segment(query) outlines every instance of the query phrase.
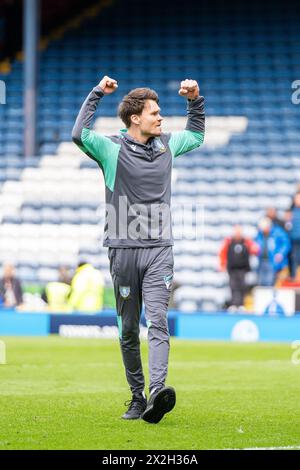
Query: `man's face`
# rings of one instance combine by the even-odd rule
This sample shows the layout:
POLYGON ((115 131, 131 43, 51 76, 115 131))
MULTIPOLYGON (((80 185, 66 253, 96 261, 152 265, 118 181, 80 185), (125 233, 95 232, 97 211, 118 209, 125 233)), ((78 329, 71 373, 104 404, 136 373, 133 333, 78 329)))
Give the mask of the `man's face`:
POLYGON ((300 207, 300 193, 297 193, 295 196, 294 201, 295 205, 297 208, 300 207))
POLYGON ((233 234, 233 238, 237 240, 241 240, 242 238, 242 228, 238 225, 234 227, 233 234))
POLYGON ((160 109, 157 103, 153 100, 147 100, 142 113, 139 117, 139 122, 140 130, 141 134, 147 136, 151 137, 155 137, 160 136, 162 131, 161 124, 163 119, 160 114, 160 109))
POLYGON ((14 268, 13 266, 8 264, 9 265, 5 265, 3 269, 3 277, 6 279, 14 277, 14 268))

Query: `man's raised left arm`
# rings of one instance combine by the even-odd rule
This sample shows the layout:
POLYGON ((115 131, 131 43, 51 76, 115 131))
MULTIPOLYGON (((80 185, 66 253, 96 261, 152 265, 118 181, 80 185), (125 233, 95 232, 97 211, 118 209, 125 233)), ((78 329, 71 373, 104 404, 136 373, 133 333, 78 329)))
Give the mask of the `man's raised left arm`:
POLYGON ((195 80, 186 80, 182 81, 179 91, 179 94, 187 99, 187 118, 188 116, 186 130, 179 132, 172 132, 169 142, 169 147, 174 158, 192 150, 200 146, 204 142, 205 124, 204 97, 200 96, 200 92, 198 84, 195 80))

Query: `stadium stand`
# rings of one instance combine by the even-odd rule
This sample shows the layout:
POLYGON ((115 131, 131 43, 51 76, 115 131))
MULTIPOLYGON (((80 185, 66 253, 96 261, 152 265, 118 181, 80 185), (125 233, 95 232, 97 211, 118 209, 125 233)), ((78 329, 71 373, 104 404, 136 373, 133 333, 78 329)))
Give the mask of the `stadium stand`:
MULTIPOLYGON (((181 284, 176 293, 179 308, 190 310, 214 310, 221 307, 228 294, 228 281, 226 274, 218 272, 217 257, 221 240, 230 234, 232 223, 241 223, 247 236, 254 236, 257 222, 266 207, 275 205, 281 212, 288 207, 300 176, 300 130, 299 107, 291 102, 292 82, 296 79, 300 60, 299 4, 272 2, 271 8, 258 1, 247 5, 237 2, 210 1, 176 4, 168 0, 143 2, 143 16, 139 14, 138 1, 123 2, 118 0, 105 3, 98 16, 86 19, 80 29, 67 30, 63 37, 52 41, 41 54, 39 104, 39 156, 23 160, 22 82, 23 63, 15 60, 10 74, 1 76, 7 87, 7 105, 0 107, 0 263, 10 259, 17 267, 19 276, 26 282, 44 282, 56 279, 57 268, 62 264, 75 267, 79 258, 83 258, 104 272, 106 284, 110 283, 106 250, 101 245, 104 215, 104 184, 98 168, 71 143, 71 131, 80 105, 90 90, 106 72, 119 81, 119 92, 101 102, 101 116, 94 126, 102 132, 117 132, 119 124, 116 119, 117 105, 124 94, 134 87, 149 86, 158 91, 166 126, 183 128, 185 105, 177 93, 179 80, 190 77, 198 80, 206 100, 207 134, 204 147, 176 160, 173 178, 173 205, 191 203, 202 209, 203 223, 199 239, 177 239, 175 245, 176 280, 181 284)), ((186 229, 188 236, 192 234, 195 222, 191 213, 186 229)), ((174 235, 179 230, 180 214, 174 214, 174 235)))

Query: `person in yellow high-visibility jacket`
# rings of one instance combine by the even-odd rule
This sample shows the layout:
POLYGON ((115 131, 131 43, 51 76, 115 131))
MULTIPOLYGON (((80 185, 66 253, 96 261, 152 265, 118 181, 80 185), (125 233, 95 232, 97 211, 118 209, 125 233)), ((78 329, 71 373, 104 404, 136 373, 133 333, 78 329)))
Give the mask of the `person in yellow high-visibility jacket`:
POLYGON ((90 313, 99 311, 103 309, 104 286, 104 278, 101 272, 93 267, 91 264, 85 263, 80 263, 72 280, 71 287, 71 291, 69 296, 68 303, 74 310, 90 313))
POLYGON ((71 289, 70 285, 60 282, 49 282, 45 289, 45 295, 50 312, 60 313, 62 312, 67 313, 71 313, 72 309, 70 305, 68 305, 68 297, 70 293, 71 289))

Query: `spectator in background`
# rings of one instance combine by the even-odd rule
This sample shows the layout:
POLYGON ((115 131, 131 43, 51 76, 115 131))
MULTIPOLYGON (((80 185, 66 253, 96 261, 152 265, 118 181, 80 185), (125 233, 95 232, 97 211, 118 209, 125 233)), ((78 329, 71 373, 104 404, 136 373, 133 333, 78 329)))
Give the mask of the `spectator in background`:
MULTIPOLYGON (((292 213, 290 209, 289 209, 284 212, 284 217, 283 215, 284 221, 284 228, 290 239, 291 223, 292 213)), ((288 254, 288 272, 289 276, 286 277, 292 277, 293 266, 292 265, 292 249, 291 249, 288 254)))
POLYGON ((90 313, 102 310, 103 306, 104 290, 104 278, 101 272, 93 267, 92 265, 84 262, 80 262, 71 283, 71 290, 68 302, 69 306, 78 311, 90 313))
POLYGON ((58 282, 65 283, 63 284, 71 285, 72 280, 72 276, 69 270, 66 266, 61 266, 58 271, 59 275, 58 278, 58 282))
POLYGON ((250 271, 250 260, 249 262, 250 255, 258 253, 258 247, 252 240, 244 238, 241 226, 236 225, 233 230, 232 237, 224 239, 219 255, 221 270, 228 272, 231 292, 231 306, 238 307, 242 307, 244 303, 244 298, 247 290, 246 279, 246 273, 250 271))
MULTIPOLYGON (((276 226, 276 225, 282 228, 287 232, 289 232, 289 227, 287 223, 288 211, 285 212, 282 219, 279 217, 277 211, 274 207, 270 207, 266 209, 266 217, 270 219, 273 225, 276 226)), ((283 271, 283 278, 289 277, 287 276, 292 273, 292 268, 291 251, 289 251, 288 256, 288 262, 285 274, 283 271)))
POLYGON ((70 312, 72 310, 68 304, 68 298, 70 294, 71 289, 70 284, 71 286, 72 277, 69 271, 66 267, 63 266, 58 269, 58 281, 56 282, 51 281, 47 284, 43 293, 42 294, 42 298, 48 305, 51 312, 65 312, 63 313, 70 312))
POLYGON ((23 303, 23 295, 21 283, 15 274, 15 270, 14 266, 10 264, 6 264, 3 268, 3 277, 0 281, 0 301, 3 306, 7 308, 13 308, 19 306, 23 303))
POLYGON ((259 223, 258 229, 259 230, 255 240, 259 247, 258 285, 263 286, 273 286, 279 272, 288 265, 288 254, 290 250, 290 241, 288 236, 284 229, 277 225, 273 225, 271 220, 268 218, 263 218, 259 223))
POLYGON ((276 225, 284 229, 285 227, 285 221, 282 219, 278 217, 277 209, 273 207, 270 207, 266 209, 266 212, 265 217, 270 219, 272 223, 274 226, 276 225))
POLYGON ((295 193, 293 197, 289 208, 288 211, 290 211, 294 208, 295 202, 295 198, 297 194, 300 194, 300 183, 298 183, 296 189, 295 193))
POLYGON ((284 212, 284 227, 287 233, 288 231, 288 234, 291 230, 291 225, 292 211, 293 210, 289 209, 284 212))
POLYGON ((290 212, 290 227, 291 249, 291 275, 294 279, 297 273, 297 269, 300 265, 300 193, 296 193, 294 197, 292 210, 290 212))

